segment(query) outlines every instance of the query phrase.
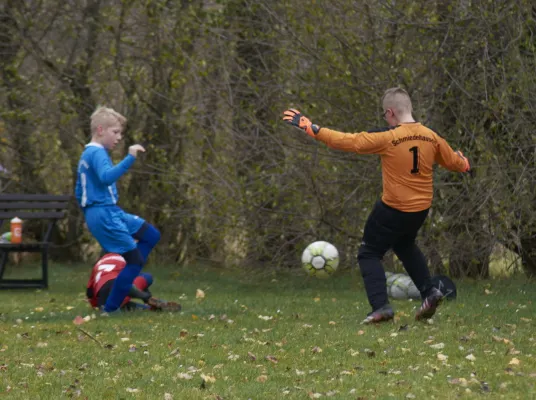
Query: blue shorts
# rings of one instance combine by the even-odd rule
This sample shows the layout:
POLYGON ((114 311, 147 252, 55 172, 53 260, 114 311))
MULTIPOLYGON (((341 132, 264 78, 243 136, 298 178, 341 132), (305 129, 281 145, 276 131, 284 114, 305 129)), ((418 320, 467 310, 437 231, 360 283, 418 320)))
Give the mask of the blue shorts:
POLYGON ((134 239, 133 236, 141 227, 145 221, 139 217, 125 212, 118 206, 94 206, 83 209, 87 226, 89 230, 105 251, 114 253, 123 254, 138 247, 134 239))

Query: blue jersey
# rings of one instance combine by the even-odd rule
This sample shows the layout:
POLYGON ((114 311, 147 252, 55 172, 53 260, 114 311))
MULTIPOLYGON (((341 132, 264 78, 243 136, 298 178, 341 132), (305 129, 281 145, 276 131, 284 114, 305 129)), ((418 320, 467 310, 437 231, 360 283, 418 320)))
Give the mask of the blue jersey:
POLYGON ((116 205, 118 198, 117 186, 115 182, 129 169, 136 159, 133 155, 127 155, 121 162, 114 166, 108 152, 102 145, 95 143, 89 143, 82 154, 78 165, 77 178, 75 193, 79 205, 83 208, 95 205, 116 205))

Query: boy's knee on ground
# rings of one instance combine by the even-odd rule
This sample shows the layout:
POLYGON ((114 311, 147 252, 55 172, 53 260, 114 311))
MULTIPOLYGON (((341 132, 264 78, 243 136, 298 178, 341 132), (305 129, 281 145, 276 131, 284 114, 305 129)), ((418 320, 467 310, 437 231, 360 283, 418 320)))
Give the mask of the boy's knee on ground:
POLYGON ((139 276, 145 280, 147 284, 147 286, 151 286, 152 285, 154 280, 152 274, 148 273, 140 273, 140 275, 139 276))

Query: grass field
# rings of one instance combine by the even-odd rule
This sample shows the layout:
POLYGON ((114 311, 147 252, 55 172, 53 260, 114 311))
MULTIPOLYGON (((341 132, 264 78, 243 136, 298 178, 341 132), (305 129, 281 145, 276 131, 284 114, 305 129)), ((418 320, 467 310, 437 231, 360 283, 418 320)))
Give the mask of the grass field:
MULTIPOLYGON (((90 267, 78 265, 52 265, 50 290, 0 291, 0 398, 27 399, 87 398, 92 399, 292 399, 326 398, 341 399, 436 399, 479 398, 536 399, 536 324, 534 283, 518 279, 458 283, 459 299, 444 305, 431 323, 415 323, 413 316, 417 302, 393 301, 398 315, 395 322, 376 326, 358 325, 369 310, 360 277, 353 272, 342 272, 326 281, 307 278, 302 273, 240 272, 191 266, 187 269, 148 268, 155 277, 152 293, 163 298, 180 300, 184 311, 178 314, 142 312, 104 317, 89 309, 84 299, 84 288, 90 267), (73 323, 75 316, 93 317, 81 326, 73 323), (205 299, 196 298, 197 289, 204 290, 205 299)), ((20 268, 28 274, 36 267, 27 265, 20 268)))

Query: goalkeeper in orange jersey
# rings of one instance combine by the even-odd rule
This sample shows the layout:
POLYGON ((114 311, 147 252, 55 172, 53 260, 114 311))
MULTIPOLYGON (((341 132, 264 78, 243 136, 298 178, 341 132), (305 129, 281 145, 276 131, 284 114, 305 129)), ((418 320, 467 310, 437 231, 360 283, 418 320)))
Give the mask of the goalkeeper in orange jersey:
POLYGON ((422 303, 415 316, 416 320, 430 319, 445 295, 432 282, 426 259, 415 242, 417 234, 426 218, 432 203, 433 193, 433 165, 437 163, 451 171, 470 172, 469 160, 459 151, 454 152, 447 142, 435 132, 413 119, 411 98, 402 88, 392 88, 385 91, 382 99, 383 115, 390 127, 372 131, 356 133, 343 133, 314 124, 296 109, 290 109, 284 112, 283 121, 305 131, 308 135, 332 148, 362 154, 377 154, 381 156, 383 187, 382 199, 376 203, 367 220, 362 241, 358 253, 358 261, 372 312, 362 321, 366 324, 394 319, 394 311, 388 300, 385 274, 381 261, 387 250, 392 249, 421 293, 422 303))

